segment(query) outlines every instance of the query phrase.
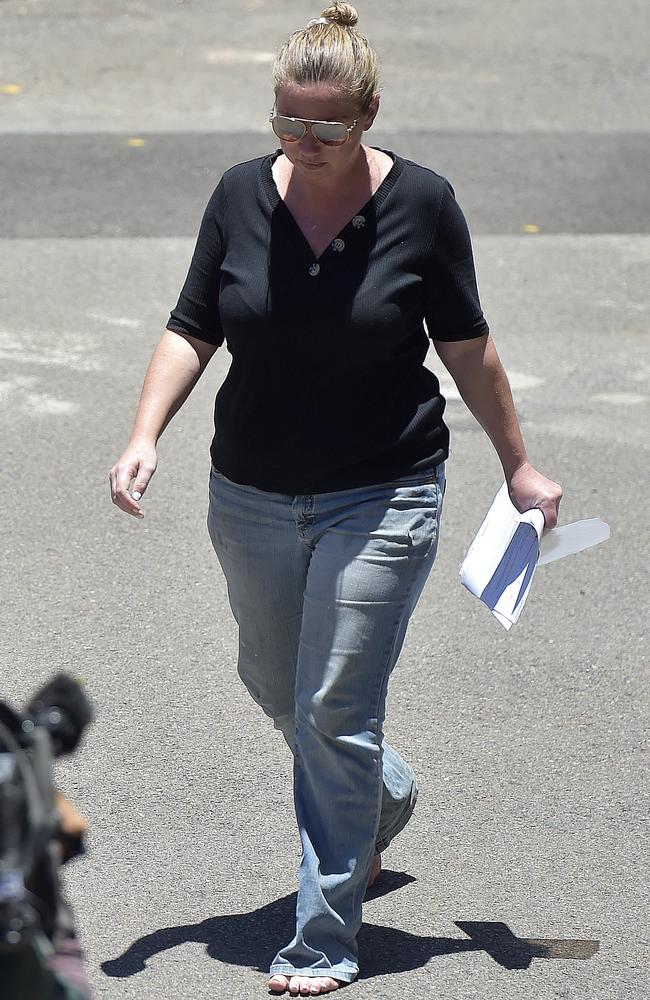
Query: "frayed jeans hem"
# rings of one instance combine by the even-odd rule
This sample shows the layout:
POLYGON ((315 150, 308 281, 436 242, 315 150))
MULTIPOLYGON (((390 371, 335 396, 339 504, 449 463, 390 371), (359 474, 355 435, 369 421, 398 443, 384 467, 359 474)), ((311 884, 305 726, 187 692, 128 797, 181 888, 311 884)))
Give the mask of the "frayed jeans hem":
POLYGON ((343 970, 338 971, 334 968, 327 969, 305 968, 297 969, 290 966, 277 964, 270 967, 270 976, 279 975, 283 975, 288 977, 297 976, 304 976, 316 978, 323 978, 327 977, 347 983, 352 983, 358 975, 358 972, 352 973, 343 970))

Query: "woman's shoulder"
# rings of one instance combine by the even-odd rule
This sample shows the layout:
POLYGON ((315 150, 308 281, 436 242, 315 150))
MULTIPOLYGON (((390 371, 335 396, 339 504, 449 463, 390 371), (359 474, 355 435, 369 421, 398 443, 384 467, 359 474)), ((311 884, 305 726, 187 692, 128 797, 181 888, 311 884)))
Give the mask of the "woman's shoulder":
POLYGON ((223 175, 223 179, 229 183, 241 183, 253 178, 258 179, 265 161, 270 160, 272 154, 267 154, 244 161, 235 164, 226 169, 223 175))
POLYGON ((247 204, 246 197, 259 189, 265 162, 270 160, 271 153, 235 164, 225 170, 208 200, 207 212, 214 212, 218 217, 223 215, 234 206, 243 206, 247 204))
POLYGON ((422 207, 438 206, 445 195, 449 194, 454 198, 454 190, 447 177, 437 172, 431 167, 427 166, 388 150, 383 150, 393 157, 400 168, 400 186, 402 196, 422 207))

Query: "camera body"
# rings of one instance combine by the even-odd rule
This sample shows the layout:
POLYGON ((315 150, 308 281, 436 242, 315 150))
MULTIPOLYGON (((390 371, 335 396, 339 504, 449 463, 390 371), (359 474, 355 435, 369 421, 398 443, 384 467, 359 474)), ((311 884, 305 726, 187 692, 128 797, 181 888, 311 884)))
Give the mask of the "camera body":
POLYGON ((53 758, 74 751, 93 712, 79 685, 65 674, 59 674, 34 696, 23 713, 0 701, 0 971, 6 1000, 33 1000, 54 996, 88 997, 81 952, 76 939, 72 913, 60 889, 59 869, 67 860, 83 852, 84 822, 55 788, 53 780, 53 758))
POLYGON ((46 936, 55 933, 56 913, 56 873, 60 863, 55 839, 58 828, 58 816, 55 805, 52 775, 52 749, 50 735, 44 727, 27 727, 23 730, 24 721, 5 705, 0 708, 0 950, 24 947, 41 927, 46 936))

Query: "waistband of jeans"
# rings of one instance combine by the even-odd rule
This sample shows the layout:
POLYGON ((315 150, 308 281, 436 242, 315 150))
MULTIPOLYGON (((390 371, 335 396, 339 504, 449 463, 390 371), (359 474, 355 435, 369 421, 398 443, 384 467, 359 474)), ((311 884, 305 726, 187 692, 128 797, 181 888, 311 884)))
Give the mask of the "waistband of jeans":
MULTIPOLYGON (((445 477, 445 462, 442 462, 432 471, 409 474, 380 482, 361 486, 347 488, 351 490, 373 489, 392 486, 413 486, 440 483, 445 477)), ((211 463, 211 472, 236 488, 248 489, 259 492, 268 492, 253 486, 243 486, 230 480, 211 463)), ((286 494, 275 491, 269 491, 278 496, 291 496, 295 494, 286 494)), ((336 492, 346 492, 347 489, 331 491, 320 491, 324 494, 336 492)))

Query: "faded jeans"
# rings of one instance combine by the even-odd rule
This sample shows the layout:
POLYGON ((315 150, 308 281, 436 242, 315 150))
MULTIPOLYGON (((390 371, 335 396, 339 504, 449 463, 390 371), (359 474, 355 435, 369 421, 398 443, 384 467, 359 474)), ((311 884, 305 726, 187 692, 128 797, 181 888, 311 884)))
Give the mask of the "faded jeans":
POLYGON ((418 795, 413 770, 382 736, 388 680, 400 653, 409 620, 435 559, 444 486, 444 464, 435 475, 405 477, 392 483, 314 495, 286 495, 235 484, 213 469, 210 478, 209 534, 226 579, 231 607, 239 628, 238 672, 252 697, 282 733, 293 754, 295 811, 302 845, 295 936, 273 959, 270 974, 328 976, 350 983, 358 973, 356 936, 361 925, 363 900, 375 850, 383 850, 408 822, 418 795))

